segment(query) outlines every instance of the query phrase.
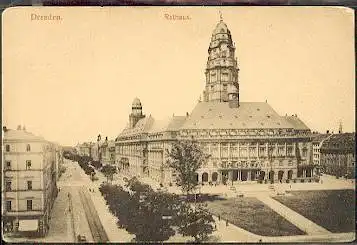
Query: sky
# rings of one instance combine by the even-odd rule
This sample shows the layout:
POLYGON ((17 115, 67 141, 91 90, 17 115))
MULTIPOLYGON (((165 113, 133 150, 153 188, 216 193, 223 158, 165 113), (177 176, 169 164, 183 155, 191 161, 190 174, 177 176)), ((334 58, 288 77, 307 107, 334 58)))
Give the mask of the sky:
POLYGON ((158 119, 174 115, 183 115, 192 111, 204 89, 205 81, 204 75, 211 35, 220 18, 219 11, 231 32, 235 45, 239 68, 240 101, 266 101, 281 115, 297 114, 312 131, 324 132, 328 129, 337 132, 340 120, 344 131, 353 133, 355 124, 355 92, 354 19, 352 10, 340 7, 295 7, 102 7, 68 8, 60 7, 32 8, 21 7, 6 9, 3 15, 3 58, 3 104, 3 126, 15 129, 19 124, 24 125, 28 131, 64 145, 73 145, 86 141, 95 141, 98 134, 113 140, 127 124, 132 102, 136 96, 141 100, 144 113, 158 119), (60 16, 61 20, 31 20, 31 15, 45 15, 60 16), (168 20, 164 15, 175 15, 190 16, 184 20, 168 20))

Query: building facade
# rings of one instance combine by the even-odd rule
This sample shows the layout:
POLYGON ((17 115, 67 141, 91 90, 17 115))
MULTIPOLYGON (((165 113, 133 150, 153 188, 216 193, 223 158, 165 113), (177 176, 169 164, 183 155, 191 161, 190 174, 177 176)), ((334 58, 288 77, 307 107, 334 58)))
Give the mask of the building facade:
POLYGON ((109 165, 114 165, 115 163, 115 144, 114 140, 108 140, 108 138, 107 137, 101 146, 102 156, 102 162, 104 165, 111 164, 109 165))
POLYGON ((324 134, 314 133, 312 135, 312 143, 313 159, 313 163, 315 167, 316 174, 320 174, 321 166, 321 147, 324 141, 333 135, 329 133, 324 134))
POLYGON ((208 59, 205 72, 206 82, 203 94, 203 101, 199 101, 192 113, 181 117, 172 117, 163 122, 154 119, 151 115, 147 117, 143 114, 142 105, 139 99, 135 98, 132 104, 132 112, 129 116, 129 123, 116 139, 116 163, 124 169, 134 175, 146 175, 163 184, 175 183, 175 174, 166 165, 166 151, 170 149, 173 142, 180 140, 195 140, 210 157, 204 165, 197 173, 197 181, 204 183, 214 182, 218 183, 250 181, 286 181, 311 179, 314 175, 314 166, 312 160, 312 152, 311 131, 296 115, 288 116, 279 116, 267 102, 241 102, 239 94, 239 69, 231 34, 226 24, 221 20, 214 29, 208 49, 208 59))
POLYGON ((3 215, 2 219, 3 223, 4 232, 35 231, 42 235, 46 234, 48 230, 49 219, 53 204, 57 194, 57 187, 56 182, 57 178, 58 154, 56 150, 56 145, 40 137, 34 135, 20 128, 17 130, 12 130, 4 128, 3 149, 3 172, 2 176, 3 196, 2 203, 3 215))
POLYGON ((321 153, 321 166, 324 173, 338 177, 355 178, 355 158, 356 154, 355 143, 355 133, 341 133, 332 135, 322 143, 320 151, 321 153))
POLYGON ((76 148, 78 155, 82 156, 86 156, 91 157, 92 153, 92 146, 95 144, 91 142, 85 142, 81 144, 77 144, 76 148))

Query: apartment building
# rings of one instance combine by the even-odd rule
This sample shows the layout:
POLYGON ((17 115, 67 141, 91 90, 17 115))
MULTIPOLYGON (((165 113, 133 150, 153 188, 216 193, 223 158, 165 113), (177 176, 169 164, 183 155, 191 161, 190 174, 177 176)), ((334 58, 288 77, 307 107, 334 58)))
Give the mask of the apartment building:
POLYGON ((49 228, 49 219, 52 207, 58 191, 56 183, 57 179, 58 157, 58 150, 55 144, 48 141, 27 131, 19 126, 16 130, 3 128, 3 150, 2 187, 2 209, 3 233, 13 233, 32 232, 38 235, 44 236, 47 232, 49 228))

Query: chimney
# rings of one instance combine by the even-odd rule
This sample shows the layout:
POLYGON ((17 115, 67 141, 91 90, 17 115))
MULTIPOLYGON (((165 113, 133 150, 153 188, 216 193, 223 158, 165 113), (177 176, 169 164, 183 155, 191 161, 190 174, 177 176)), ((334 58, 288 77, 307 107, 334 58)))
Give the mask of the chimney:
POLYGON ((17 128, 17 130, 21 130, 21 125, 18 125, 17 128))

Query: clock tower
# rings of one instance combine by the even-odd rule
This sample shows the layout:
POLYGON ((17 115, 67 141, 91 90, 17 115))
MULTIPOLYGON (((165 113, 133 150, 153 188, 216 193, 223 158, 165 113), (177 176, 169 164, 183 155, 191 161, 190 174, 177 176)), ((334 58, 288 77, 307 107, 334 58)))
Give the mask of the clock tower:
POLYGON ((239 107, 239 92, 238 73, 239 71, 237 61, 235 57, 235 46, 232 40, 231 33, 227 26, 223 21, 222 16, 220 21, 216 26, 213 32, 208 50, 208 58, 205 75, 206 75, 206 84, 204 92, 204 101, 209 102, 231 102, 233 99, 235 103, 239 107))

